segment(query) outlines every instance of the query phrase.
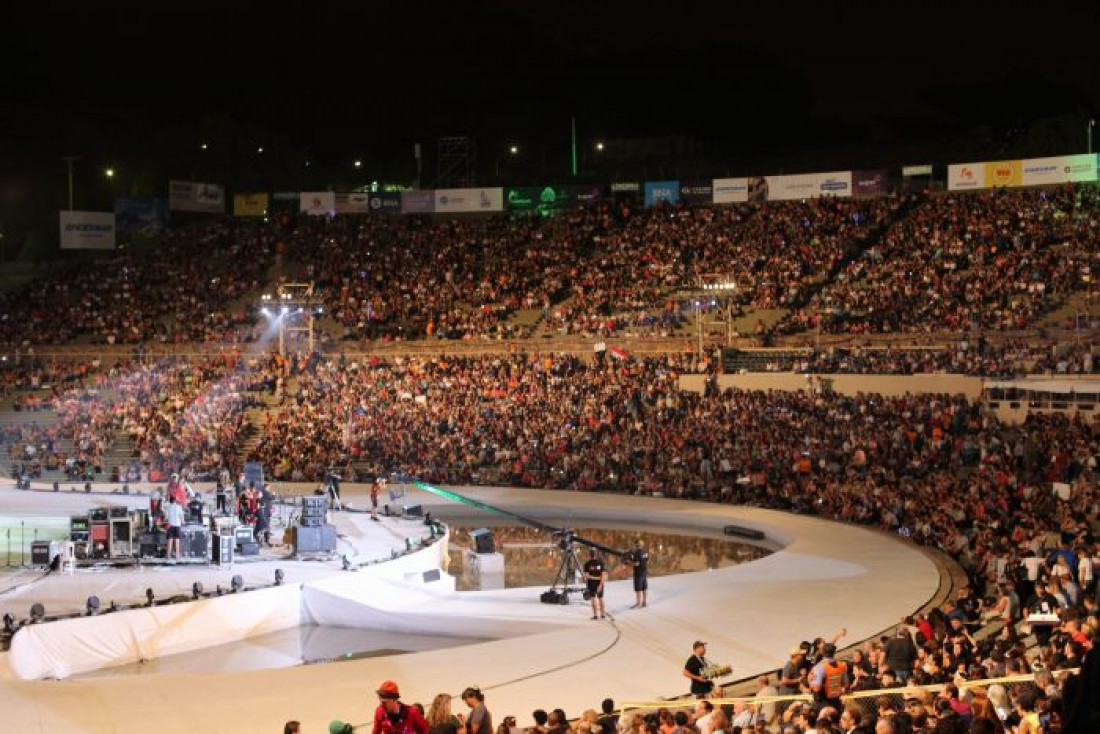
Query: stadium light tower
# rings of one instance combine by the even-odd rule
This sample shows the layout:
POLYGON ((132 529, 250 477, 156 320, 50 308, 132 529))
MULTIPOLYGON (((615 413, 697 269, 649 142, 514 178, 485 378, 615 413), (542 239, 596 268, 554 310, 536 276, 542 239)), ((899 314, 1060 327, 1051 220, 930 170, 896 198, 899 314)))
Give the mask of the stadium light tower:
POLYGON ((285 283, 279 285, 275 294, 266 293, 261 298, 259 310, 278 328, 280 355, 285 356, 287 343, 286 336, 288 332, 292 334, 306 334, 309 354, 315 350, 315 317, 323 313, 323 298, 315 292, 313 283, 285 283))

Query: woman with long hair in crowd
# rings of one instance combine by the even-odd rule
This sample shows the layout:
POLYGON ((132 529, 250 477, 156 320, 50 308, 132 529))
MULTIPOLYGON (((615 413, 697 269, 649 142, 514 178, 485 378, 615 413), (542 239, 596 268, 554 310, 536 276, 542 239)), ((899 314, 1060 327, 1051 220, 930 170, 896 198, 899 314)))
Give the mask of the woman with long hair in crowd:
POLYGON ((429 734, 458 734, 463 730, 464 724, 461 713, 453 713, 451 707, 452 696, 444 692, 435 696, 426 715, 426 719, 429 726, 429 734))

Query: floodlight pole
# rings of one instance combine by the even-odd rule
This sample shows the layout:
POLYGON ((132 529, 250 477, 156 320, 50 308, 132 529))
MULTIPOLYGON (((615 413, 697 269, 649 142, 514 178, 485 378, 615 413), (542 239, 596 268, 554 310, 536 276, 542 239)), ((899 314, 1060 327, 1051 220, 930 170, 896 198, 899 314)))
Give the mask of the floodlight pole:
POLYGON ((80 158, 73 156, 65 156, 61 159, 67 162, 68 174, 68 210, 73 211, 73 203, 74 197, 73 193, 74 189, 74 162, 80 158))

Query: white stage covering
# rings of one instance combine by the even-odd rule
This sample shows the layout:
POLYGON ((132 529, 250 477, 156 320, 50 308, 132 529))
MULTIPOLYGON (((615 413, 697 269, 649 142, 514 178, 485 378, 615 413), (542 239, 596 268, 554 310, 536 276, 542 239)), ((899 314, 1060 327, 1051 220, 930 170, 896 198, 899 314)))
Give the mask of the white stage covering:
MULTIPOLYGON (((397 680, 405 700, 427 703, 439 692, 459 693, 466 685, 481 685, 494 716, 516 715, 525 726, 531 709, 561 707, 573 716, 609 695, 619 700, 646 700, 682 693, 686 684, 680 672, 694 639, 707 639, 715 662, 732 664, 737 677, 776 670, 793 643, 848 627, 850 641, 878 634, 930 599, 940 582, 935 565, 914 545, 878 532, 807 517, 756 509, 648 498, 524 490, 475 488, 466 491, 480 500, 553 523, 572 517, 594 526, 602 522, 652 527, 689 528, 719 536, 725 523, 759 527, 786 546, 769 557, 744 565, 650 580, 650 608, 634 611, 630 580, 609 583, 606 598, 613 621, 590 621, 588 605, 576 602, 567 606, 539 604, 537 588, 456 593, 443 583, 418 581, 410 561, 378 564, 354 573, 319 567, 273 595, 286 594, 264 612, 238 611, 249 619, 315 622, 469 637, 475 644, 337 663, 238 673, 105 677, 53 681, 9 679, 0 683, 0 709, 5 712, 5 730, 25 732, 143 733, 152 725, 162 734, 180 734, 204 727, 218 732, 276 732, 287 719, 300 719, 306 731, 324 731, 331 719, 368 722, 377 700, 372 692, 383 679, 397 680)), ((116 638, 90 643, 54 623, 34 628, 35 650, 18 651, 20 674, 73 671, 72 652, 118 659, 141 649, 159 651, 205 632, 179 634, 176 628, 228 624, 213 598, 208 616, 198 616, 202 603, 156 608, 185 616, 148 620, 141 644, 115 631, 116 638), (44 652, 46 664, 28 660, 44 652), (154 630, 162 620, 168 631, 154 630)), ((422 492, 413 496, 437 517, 446 517, 447 506, 422 492)), ((265 592, 249 592, 229 601, 249 606, 265 592)), ((422 554, 443 553, 440 544, 422 554)))

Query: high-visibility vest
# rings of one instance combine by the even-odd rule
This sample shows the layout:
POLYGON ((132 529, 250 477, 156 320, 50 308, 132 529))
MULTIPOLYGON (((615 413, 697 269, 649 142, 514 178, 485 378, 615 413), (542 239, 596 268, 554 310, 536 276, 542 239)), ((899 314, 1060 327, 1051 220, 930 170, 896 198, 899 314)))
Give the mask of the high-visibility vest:
POLYGON ((835 662, 831 664, 825 662, 824 673, 823 690, 824 698, 829 699, 835 699, 840 697, 844 691, 844 681, 847 668, 846 663, 842 662, 835 662))

